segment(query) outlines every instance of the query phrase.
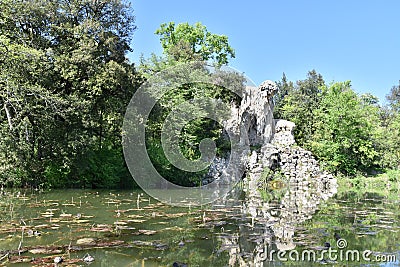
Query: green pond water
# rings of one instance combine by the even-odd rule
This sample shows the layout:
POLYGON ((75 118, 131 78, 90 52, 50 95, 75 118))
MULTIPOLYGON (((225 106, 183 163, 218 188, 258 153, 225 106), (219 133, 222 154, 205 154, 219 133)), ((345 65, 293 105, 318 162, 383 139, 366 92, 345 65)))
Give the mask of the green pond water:
MULTIPOLYGON (((247 213, 249 205, 240 188, 224 200, 217 204, 200 207, 173 207, 158 202, 141 191, 52 190, 48 192, 30 191, 3 191, 0 197, 0 264, 6 266, 54 266, 54 258, 60 256, 64 260, 57 266, 175 266, 228 266, 233 265, 252 266, 319 266, 325 264, 336 266, 399 266, 400 252, 400 224, 399 191, 392 189, 383 190, 375 192, 340 191, 333 197, 320 202, 315 208, 307 208, 302 220, 290 217, 300 211, 296 208, 292 211, 285 208, 281 201, 283 194, 276 194, 272 197, 260 199, 257 205, 263 205, 267 202, 267 208, 273 219, 247 213), (393 262, 381 263, 361 261, 331 260, 323 257, 312 262, 278 259, 276 254, 272 259, 265 259, 265 255, 281 246, 286 246, 287 251, 296 251, 301 254, 305 250, 312 250, 318 253, 330 242, 332 250, 338 247, 335 237, 347 241, 346 250, 371 250, 371 256, 382 255, 393 261, 392 254, 397 259, 393 262), (278 235, 279 229, 290 228, 289 234, 278 235), (82 259, 89 255, 95 259, 89 263, 82 259)), ((314 200, 305 198, 304 205, 314 200)))

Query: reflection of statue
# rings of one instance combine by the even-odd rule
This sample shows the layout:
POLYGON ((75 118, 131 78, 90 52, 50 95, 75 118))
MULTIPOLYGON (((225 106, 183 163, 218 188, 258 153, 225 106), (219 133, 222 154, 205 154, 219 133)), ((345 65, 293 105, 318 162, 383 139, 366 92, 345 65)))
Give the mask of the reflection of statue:
MULTIPOLYGON (((336 179, 331 175, 320 170, 318 163, 309 151, 293 146, 295 142, 292 132, 296 124, 283 120, 278 120, 274 123, 272 116, 272 97, 276 89, 275 85, 271 81, 266 81, 258 88, 249 88, 245 94, 240 107, 234 111, 239 113, 226 123, 233 130, 240 120, 246 128, 241 130, 247 132, 252 150, 246 164, 246 176, 244 180, 245 198, 243 202, 242 218, 250 216, 248 224, 239 223, 239 236, 221 235, 222 250, 228 250, 230 257, 229 265, 248 266, 261 266, 266 259, 259 252, 269 248, 277 250, 293 250, 296 246, 293 241, 296 229, 296 225, 309 219, 316 210, 319 203, 336 193, 336 179), (260 182, 265 183, 270 182, 262 175, 265 170, 282 174, 286 186, 280 190, 280 196, 269 202, 264 200, 259 189, 260 182)), ((247 136, 242 131, 240 135, 247 136)))

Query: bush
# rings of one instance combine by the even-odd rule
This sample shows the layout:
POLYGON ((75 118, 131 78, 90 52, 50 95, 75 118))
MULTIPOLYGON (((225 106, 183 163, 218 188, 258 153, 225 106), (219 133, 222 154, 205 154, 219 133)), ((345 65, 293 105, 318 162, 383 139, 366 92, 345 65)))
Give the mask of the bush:
POLYGON ((387 170, 387 175, 389 179, 389 181, 394 182, 400 181, 400 170, 389 170, 388 172, 387 170))
POLYGON ((47 188, 64 188, 67 184, 69 180, 68 178, 70 173, 70 172, 69 168, 63 167, 59 164, 54 163, 50 163, 45 169, 44 172, 45 182, 44 186, 47 188))
POLYGON ((154 166, 161 176, 173 183, 184 186, 198 186, 201 182, 207 172, 207 169, 199 172, 187 172, 177 168, 172 164, 168 160, 165 155, 160 140, 150 139, 147 142, 147 150, 150 158, 154 166))
POLYGON ((125 163, 121 147, 115 148, 110 146, 106 146, 99 149, 89 150, 78 158, 73 167, 72 175, 68 176, 71 178, 68 182, 69 187, 98 188, 117 188, 122 186, 131 188, 135 186, 134 182, 130 175, 125 163))
POLYGON ((0 176, 0 185, 7 187, 21 187, 25 184, 28 179, 28 173, 20 168, 17 168, 13 169, 7 169, 7 171, 1 173, 0 176))

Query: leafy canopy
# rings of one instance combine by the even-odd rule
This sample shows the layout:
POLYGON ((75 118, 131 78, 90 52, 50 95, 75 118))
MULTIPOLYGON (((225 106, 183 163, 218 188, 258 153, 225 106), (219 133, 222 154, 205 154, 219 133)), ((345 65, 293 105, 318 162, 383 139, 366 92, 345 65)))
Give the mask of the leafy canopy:
POLYGON ((189 25, 188 23, 181 23, 177 25, 173 22, 161 24, 160 28, 155 33, 160 36, 160 41, 166 55, 173 57, 176 61, 213 60, 219 65, 228 64, 228 58, 234 58, 235 54, 234 49, 229 45, 227 36, 210 33, 204 25, 198 22, 193 25, 189 25))
POLYGON ((365 98, 358 96, 351 88, 350 81, 334 83, 328 87, 322 87, 322 98, 318 108, 314 110, 313 114, 316 120, 315 131, 312 138, 309 141, 310 146, 319 158, 323 159, 331 171, 339 171, 346 174, 355 174, 357 170, 365 170, 374 165, 378 157, 378 153, 374 146, 377 140, 377 131, 379 124, 378 108, 367 101, 363 101, 365 98))
POLYGON ((0 0, 0 133, 2 137, 0 141, 0 183, 15 185, 26 184, 36 186, 43 184, 51 186, 80 186, 99 187, 112 184, 121 177, 109 175, 118 161, 119 169, 123 169, 122 147, 120 143, 121 127, 124 109, 134 91, 136 78, 134 68, 126 59, 126 52, 131 50, 130 43, 135 26, 130 7, 123 0, 47 0, 0 0), (107 165, 109 161, 108 170, 100 168, 107 165), (85 169, 79 166, 85 161, 85 169))

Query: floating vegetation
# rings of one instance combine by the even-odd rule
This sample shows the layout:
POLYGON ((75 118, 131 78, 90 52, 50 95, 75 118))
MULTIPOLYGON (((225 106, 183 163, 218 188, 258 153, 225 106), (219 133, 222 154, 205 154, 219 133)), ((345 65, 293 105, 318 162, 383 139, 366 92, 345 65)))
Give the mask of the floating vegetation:
MULTIPOLYGON (((57 191, 41 194, 29 194, 0 199, 0 266, 17 265, 22 263, 26 266, 54 266, 56 257, 63 259, 57 266, 84 266, 89 263, 95 266, 122 266, 118 261, 124 261, 123 266, 135 265, 154 266, 171 266, 176 262, 187 262, 189 266, 193 265, 208 266, 226 266, 229 261, 229 254, 240 250, 241 256, 251 258, 255 245, 267 242, 281 242, 289 246, 291 241, 299 250, 310 247, 322 249, 325 242, 335 247, 334 233, 339 232, 341 237, 346 239, 351 247, 361 248, 363 241, 371 245, 371 250, 383 252, 386 247, 398 248, 399 233, 400 229, 398 203, 359 199, 334 199, 326 204, 322 204, 311 220, 306 220, 301 225, 294 221, 284 221, 297 213, 282 212, 282 204, 276 199, 267 203, 261 199, 255 207, 259 210, 256 216, 243 211, 249 203, 231 199, 224 204, 219 203, 198 208, 187 208, 171 207, 155 201, 144 194, 124 192, 101 192, 75 190, 71 191, 57 191), (285 234, 280 237, 278 232, 282 230, 285 234), (289 235, 293 229, 293 238, 289 235), (222 260, 215 264, 216 259, 222 260)), ((310 203, 305 200, 297 204, 307 208, 310 203)), ((307 218, 309 214, 297 214, 307 218)))
POLYGON ((59 217, 64 218, 71 218, 72 216, 72 214, 60 214, 59 217))
MULTIPOLYGON (((147 220, 139 219, 132 219, 128 220, 129 222, 136 223, 142 223, 146 221, 147 220)), ((130 218, 130 216, 127 217, 130 218)))
POLYGON ((123 225, 127 225, 128 223, 124 221, 117 221, 113 223, 115 224, 113 225, 119 225, 119 226, 123 225))
POLYGON ((138 230, 139 235, 140 234, 147 235, 153 235, 157 233, 157 231, 153 230, 138 230))
POLYGON ((64 252, 60 249, 52 248, 41 247, 43 248, 35 248, 28 250, 29 253, 36 254, 58 254, 64 252))
POLYGON ((94 238, 80 238, 82 239, 78 239, 76 242, 77 245, 95 245, 96 243, 96 239, 94 238))
POLYGON ((46 213, 41 213, 41 216, 44 217, 48 218, 49 217, 53 217, 54 215, 54 213, 50 212, 44 212, 46 213))
POLYGON ((81 219, 74 219, 74 220, 70 222, 75 223, 82 224, 85 223, 89 223, 90 221, 91 220, 81 219))

